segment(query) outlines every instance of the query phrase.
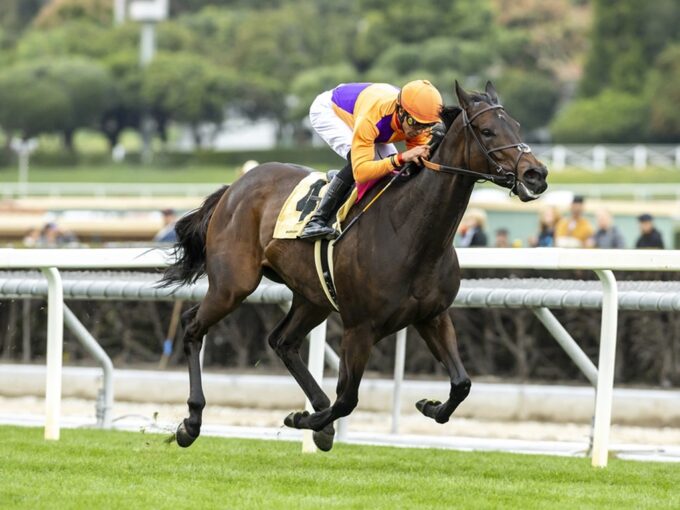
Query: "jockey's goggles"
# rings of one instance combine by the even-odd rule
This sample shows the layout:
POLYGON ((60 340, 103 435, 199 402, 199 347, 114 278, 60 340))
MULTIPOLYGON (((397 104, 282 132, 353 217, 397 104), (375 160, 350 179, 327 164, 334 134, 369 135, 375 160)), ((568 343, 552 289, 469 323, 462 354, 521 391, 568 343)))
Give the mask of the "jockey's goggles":
POLYGON ((407 125, 419 131, 430 129, 437 123, 420 123, 401 106, 399 106, 400 110, 399 118, 401 122, 405 121, 407 125))
POLYGON ((415 120, 411 115, 407 113, 406 116, 406 120, 405 118, 407 124, 415 129, 421 130, 428 129, 432 128, 436 123, 426 123, 428 124, 421 123, 415 120))

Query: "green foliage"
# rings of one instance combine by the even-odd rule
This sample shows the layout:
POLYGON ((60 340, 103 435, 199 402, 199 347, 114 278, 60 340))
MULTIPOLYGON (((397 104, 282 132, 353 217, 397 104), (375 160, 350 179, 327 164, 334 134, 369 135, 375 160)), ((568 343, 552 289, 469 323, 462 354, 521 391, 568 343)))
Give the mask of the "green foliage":
POLYGON ((201 32, 195 31, 177 21, 171 20, 159 24, 157 31, 157 50, 163 52, 193 52, 198 53, 201 48, 200 43, 200 39, 204 37, 201 32))
POLYGON ((549 122, 553 115, 559 98, 559 91, 554 79, 544 74, 527 72, 515 70, 508 70, 495 83, 499 91, 501 101, 513 117, 522 124, 523 131, 528 132, 544 126, 549 122))
POLYGON ((594 96, 607 87, 636 94, 644 89, 646 73, 657 56, 669 42, 680 40, 680 32, 678 28, 680 21, 680 4, 675 0, 657 0, 653 2, 640 2, 636 0, 595 0, 595 20, 591 43, 591 49, 586 62, 584 75, 581 85, 581 93, 586 96, 594 96))
POLYGON ((658 139, 670 142, 680 142, 680 115, 678 115, 678 105, 680 105, 680 43, 667 48, 660 56, 655 66, 650 86, 650 130, 658 139))
POLYGON ((58 131, 63 132, 68 145, 74 129, 93 125, 106 106, 111 92, 110 78, 105 69, 98 63, 81 59, 57 59, 48 61, 20 64, 0 71, 0 123, 7 132, 18 132, 21 136, 30 137, 41 133, 58 131))
MULTIPOLYGON (((417 2, 388 2, 381 0, 357 0, 359 18, 352 56, 355 64, 361 72, 367 70, 382 58, 383 54, 398 45, 412 45, 421 46, 424 42, 437 37, 473 42, 477 45, 484 45, 493 39, 496 28, 488 1, 459 0, 452 2, 445 0, 424 0, 417 2)), ((409 53, 407 58, 412 58, 413 53, 409 53)), ((382 64, 377 65, 384 68, 382 64)))
POLYGON ((565 143, 635 142, 645 140, 647 136, 646 127, 648 115, 648 102, 644 97, 609 89, 592 98, 587 98, 576 100, 560 111, 550 127, 555 142, 565 143))
POLYGON ((82 56, 94 59, 104 59, 110 56, 113 50, 120 51, 126 49, 138 51, 139 29, 133 23, 114 28, 103 28, 88 22, 80 21, 71 21, 49 30, 33 30, 26 33, 17 44, 15 54, 17 60, 22 61, 45 58, 47 56, 58 56, 65 57, 82 56))
POLYGON ((111 0, 52 0, 43 7, 34 21, 35 26, 41 29, 52 28, 73 20, 84 21, 97 24, 101 26, 109 26, 112 24, 113 14, 112 4, 111 0))
MULTIPOLYGON (((162 74, 156 79, 138 69, 139 24, 131 22, 113 27, 111 0, 0 0, 0 70, 22 63, 79 56, 98 61, 113 75, 107 104, 98 122, 112 145, 125 127, 137 128, 143 107, 151 105, 163 133, 169 120, 193 123, 218 122, 224 110, 253 118, 268 117, 282 125, 302 119, 315 95, 345 81, 378 81, 400 85, 414 78, 428 78, 441 90, 447 103, 453 102, 452 85, 455 78, 469 88, 480 88, 489 77, 494 80, 506 105, 528 130, 546 125, 553 114, 559 93, 562 102, 580 76, 591 9, 587 0, 424 0, 420 1, 354 0, 347 2, 327 0, 171 0, 171 20, 157 25, 157 42, 162 74), (207 97, 189 98, 199 90, 207 97)), ((676 121, 660 97, 676 98, 678 80, 672 64, 660 59, 652 76, 648 70, 671 41, 679 41, 680 5, 676 0, 634 1, 593 0, 595 22, 581 90, 587 98, 609 89, 652 97, 650 128, 636 130, 662 140, 676 140, 676 121)), ((40 98, 48 112, 58 110, 56 97, 40 98)), ((33 85, 23 88, 22 95, 31 93, 33 85)))
POLYGON ((112 90, 108 106, 102 113, 100 120, 100 128, 109 141, 111 147, 116 145, 123 130, 127 128, 139 128, 143 106, 141 92, 143 75, 139 63, 139 54, 134 51, 121 51, 107 58, 104 62, 112 78, 112 90))
POLYGON ((356 72, 350 64, 346 63, 342 63, 331 66, 325 66, 312 69, 299 73, 291 84, 290 91, 294 96, 296 104, 291 109, 291 118, 296 119, 301 119, 308 114, 310 105, 316 96, 322 92, 333 88, 341 83, 352 82, 356 80, 356 72))
POLYGON ((5 27, 10 34, 17 34, 25 28, 33 19, 47 0, 2 0, 2 9, 0 9, 0 26, 5 27))
POLYGON ((233 81, 212 64, 191 54, 167 54, 159 53, 145 70, 142 83, 142 99, 161 122, 171 119, 180 122, 196 125, 203 121, 208 122, 220 122, 223 117, 224 106, 233 90, 233 81))
POLYGON ((5 132, 10 135, 16 134, 24 138, 30 138, 44 132, 51 132, 59 130, 63 119, 69 116, 70 110, 69 98, 66 91, 53 87, 51 83, 43 79, 41 74, 35 66, 21 65, 0 71, 0 124, 5 132))

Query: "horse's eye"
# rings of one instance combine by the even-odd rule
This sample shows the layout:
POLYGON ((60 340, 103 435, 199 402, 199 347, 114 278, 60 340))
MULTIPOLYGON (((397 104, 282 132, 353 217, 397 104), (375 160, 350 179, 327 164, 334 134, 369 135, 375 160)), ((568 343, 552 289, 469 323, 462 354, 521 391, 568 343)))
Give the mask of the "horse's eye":
POLYGON ((494 135, 493 131, 489 129, 482 129, 481 133, 483 133, 481 134, 487 137, 490 137, 494 135))

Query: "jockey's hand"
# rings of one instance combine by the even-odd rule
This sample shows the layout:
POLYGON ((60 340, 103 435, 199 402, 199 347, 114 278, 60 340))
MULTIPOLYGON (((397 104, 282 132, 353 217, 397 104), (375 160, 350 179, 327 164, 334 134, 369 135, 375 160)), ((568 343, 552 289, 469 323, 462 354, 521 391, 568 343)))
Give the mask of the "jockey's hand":
POLYGON ((430 145, 421 145, 412 148, 402 153, 403 160, 406 162, 418 162, 420 158, 428 159, 430 152, 430 145))

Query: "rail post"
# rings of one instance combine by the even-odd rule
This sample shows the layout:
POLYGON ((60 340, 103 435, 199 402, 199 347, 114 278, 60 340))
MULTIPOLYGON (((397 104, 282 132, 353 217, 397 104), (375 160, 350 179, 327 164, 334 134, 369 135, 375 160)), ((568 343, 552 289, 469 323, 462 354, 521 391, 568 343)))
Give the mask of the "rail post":
POLYGON ((44 267, 40 269, 46 277, 48 282, 48 316, 47 347, 46 388, 45 394, 46 414, 44 436, 46 440, 58 440, 60 436, 60 412, 62 377, 63 339, 63 326, 64 310, 62 281, 59 271, 54 267, 44 267))
POLYGON ((613 394, 614 369, 615 361, 618 311, 618 293, 616 281, 611 270, 594 270, 603 285, 603 295, 601 328, 596 399, 595 416, 593 439, 592 467, 606 467, 608 459, 608 448, 611 418, 613 394))

